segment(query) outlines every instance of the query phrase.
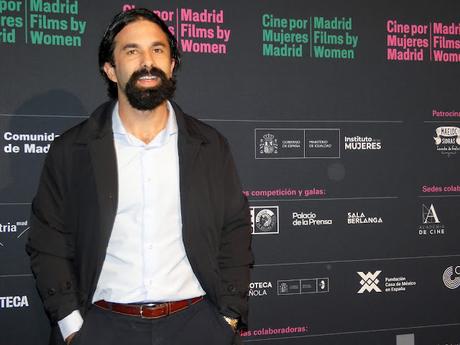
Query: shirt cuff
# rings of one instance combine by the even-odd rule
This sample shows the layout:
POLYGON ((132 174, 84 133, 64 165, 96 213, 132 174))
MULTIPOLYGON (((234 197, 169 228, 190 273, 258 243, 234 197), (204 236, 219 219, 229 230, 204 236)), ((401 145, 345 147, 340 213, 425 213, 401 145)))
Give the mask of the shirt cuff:
POLYGON ((58 322, 59 327, 64 340, 70 335, 75 332, 79 331, 82 326, 83 322, 83 320, 79 311, 78 310, 74 310, 73 312, 58 322))

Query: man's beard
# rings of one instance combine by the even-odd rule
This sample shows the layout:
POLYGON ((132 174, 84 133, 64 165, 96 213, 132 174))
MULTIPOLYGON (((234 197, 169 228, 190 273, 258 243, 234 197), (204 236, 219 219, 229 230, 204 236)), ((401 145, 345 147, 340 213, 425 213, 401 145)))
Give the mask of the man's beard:
POLYGON ((164 72, 156 67, 149 68, 151 69, 144 68, 133 73, 125 86, 125 93, 131 106, 139 110, 145 111, 148 110, 152 110, 165 101, 173 97, 176 87, 176 82, 174 78, 168 78, 164 72), (149 88, 141 88, 137 86, 137 81, 144 76, 154 76, 160 78, 159 83, 157 86, 149 88))

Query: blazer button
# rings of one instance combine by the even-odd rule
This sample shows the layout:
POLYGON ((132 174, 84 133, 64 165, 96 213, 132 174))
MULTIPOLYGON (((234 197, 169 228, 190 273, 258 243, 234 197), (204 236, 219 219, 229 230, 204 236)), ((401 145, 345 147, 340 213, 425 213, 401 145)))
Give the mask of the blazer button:
POLYGON ((229 286, 228 284, 228 291, 232 293, 236 292, 236 289, 234 285, 230 284, 229 286))
POLYGON ((57 292, 56 291, 54 288, 52 288, 48 289, 48 295, 52 296, 53 295, 57 292))

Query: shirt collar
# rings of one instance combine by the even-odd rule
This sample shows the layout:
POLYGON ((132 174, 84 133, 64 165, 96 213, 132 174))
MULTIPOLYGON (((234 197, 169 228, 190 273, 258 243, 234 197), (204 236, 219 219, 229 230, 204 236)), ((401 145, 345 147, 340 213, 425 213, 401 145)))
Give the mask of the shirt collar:
MULTIPOLYGON (((167 141, 169 137, 177 133, 178 129, 177 123, 176 116, 174 109, 169 101, 167 101, 167 105, 169 114, 167 122, 165 127, 151 142, 147 144, 143 143, 143 145, 148 146, 160 146, 164 145, 167 141)), ((132 135, 133 134, 128 133, 121 120, 119 113, 119 104, 120 103, 116 102, 112 114, 112 129, 114 134, 118 136, 122 136, 131 142, 134 141, 132 140, 142 142, 137 138, 132 135)))

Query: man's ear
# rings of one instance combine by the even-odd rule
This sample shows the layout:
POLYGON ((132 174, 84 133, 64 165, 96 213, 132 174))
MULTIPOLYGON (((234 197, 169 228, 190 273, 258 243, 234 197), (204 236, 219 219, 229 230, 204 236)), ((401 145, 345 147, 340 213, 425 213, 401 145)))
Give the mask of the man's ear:
POLYGON ((117 80, 115 72, 115 67, 112 63, 108 62, 106 62, 103 67, 104 70, 108 78, 112 81, 116 83, 117 83, 117 80))
POLYGON ((173 57, 171 60, 171 65, 170 74, 172 77, 173 73, 176 63, 176 61, 173 57))

